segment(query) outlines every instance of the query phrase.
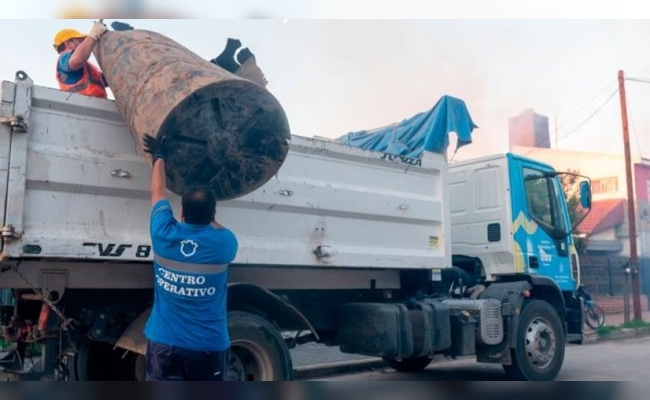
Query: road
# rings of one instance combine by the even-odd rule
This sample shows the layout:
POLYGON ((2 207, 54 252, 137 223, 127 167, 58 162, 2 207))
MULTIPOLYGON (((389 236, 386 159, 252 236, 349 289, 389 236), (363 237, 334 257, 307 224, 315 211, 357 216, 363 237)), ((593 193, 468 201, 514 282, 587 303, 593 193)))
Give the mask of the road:
MULTIPOLYGON (((587 345, 568 345, 563 368, 556 380, 560 381, 650 381, 650 369, 648 365, 650 358, 650 336, 622 340, 601 342, 587 345)), ((383 367, 368 371, 357 372, 311 379, 313 380, 350 381, 456 381, 502 381, 507 379, 500 365, 479 364, 470 358, 449 361, 444 359, 436 360, 424 371, 416 374, 408 373, 400 373, 388 367, 383 367)))

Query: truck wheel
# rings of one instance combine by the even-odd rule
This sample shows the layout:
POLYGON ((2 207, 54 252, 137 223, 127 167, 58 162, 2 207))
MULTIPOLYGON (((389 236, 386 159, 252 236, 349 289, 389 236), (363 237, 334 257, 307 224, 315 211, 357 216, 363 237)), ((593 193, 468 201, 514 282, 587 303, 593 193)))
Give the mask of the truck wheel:
POLYGON ((555 309, 545 301, 537 300, 526 300, 519 318, 519 327, 517 331, 516 344, 511 350, 512 365, 504 365, 503 368, 509 377, 517 380, 540 381, 549 381, 555 379, 562 366, 565 353, 565 336, 560 318, 555 309))
POLYGON ((125 356, 124 351, 114 350, 111 344, 99 342, 82 343, 77 353, 70 359, 68 364, 69 374, 68 379, 72 381, 117 381, 134 380, 138 378, 136 371, 136 354, 130 352, 125 356))
POLYGON ((270 323, 258 315, 246 312, 235 311, 228 314, 228 323, 231 342, 230 365, 228 379, 234 381, 290 381, 293 377, 293 368, 289 350, 279 331, 270 323))
POLYGON ((431 362, 432 358, 428 356, 423 356, 421 357, 408 358, 400 359, 395 359, 385 358, 383 359, 388 366, 400 372, 419 372, 425 369, 431 362))

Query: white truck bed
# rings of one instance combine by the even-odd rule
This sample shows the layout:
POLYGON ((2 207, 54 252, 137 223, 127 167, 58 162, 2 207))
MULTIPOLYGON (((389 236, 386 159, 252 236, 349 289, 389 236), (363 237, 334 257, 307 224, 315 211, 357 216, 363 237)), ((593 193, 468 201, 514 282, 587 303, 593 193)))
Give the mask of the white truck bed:
MULTIPOLYGON (((3 231, 2 258, 6 260, 25 259, 57 259, 143 261, 152 259, 148 229, 150 205, 149 199, 150 167, 140 153, 112 100, 98 99, 33 85, 28 79, 1 83, 0 126, 0 208, 3 231), (27 125, 26 133, 11 132, 11 121, 20 116, 27 125)), ((292 136, 289 154, 277 175, 259 189, 245 196, 218 204, 217 220, 235 231, 241 247, 234 264, 384 268, 441 268, 451 265, 450 228, 447 196, 445 191, 447 163, 443 155, 428 153, 418 165, 410 165, 413 160, 382 159, 382 154, 346 147, 324 140, 292 136)), ((179 196, 169 193, 177 215, 180 208, 179 196)))

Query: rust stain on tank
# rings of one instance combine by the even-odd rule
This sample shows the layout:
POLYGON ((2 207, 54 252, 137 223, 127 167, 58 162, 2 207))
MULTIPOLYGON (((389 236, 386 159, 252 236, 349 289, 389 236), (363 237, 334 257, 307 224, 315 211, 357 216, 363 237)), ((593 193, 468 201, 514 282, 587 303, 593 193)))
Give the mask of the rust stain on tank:
POLYGON ((170 150, 166 163, 167 183, 170 190, 179 195, 188 184, 206 184, 211 186, 220 200, 235 198, 246 194, 260 187, 276 174, 287 155, 290 132, 286 115, 276 98, 263 87, 226 71, 195 54, 183 46, 160 34, 141 29, 122 32, 107 32, 100 41, 94 53, 115 97, 116 104, 141 150, 143 134, 147 133, 170 142, 170 150))

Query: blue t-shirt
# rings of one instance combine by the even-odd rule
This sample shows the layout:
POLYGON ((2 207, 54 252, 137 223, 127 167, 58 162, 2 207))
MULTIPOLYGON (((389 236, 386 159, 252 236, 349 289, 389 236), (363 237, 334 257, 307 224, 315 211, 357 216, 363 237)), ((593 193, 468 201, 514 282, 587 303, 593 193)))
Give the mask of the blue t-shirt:
POLYGON ((238 249, 237 237, 228 229, 223 227, 216 228, 211 225, 193 225, 176 221, 169 201, 163 198, 152 207, 150 227, 154 257, 154 304, 144 332, 149 340, 160 343, 194 350, 215 351, 223 351, 230 347, 226 316, 227 282, 227 265, 235 259, 238 249))
MULTIPOLYGON (((80 81, 83 76, 83 68, 75 70, 70 69, 69 64, 69 60, 74 51, 68 51, 60 54, 57 64, 57 72, 59 75, 61 80, 63 84, 71 85, 76 83, 80 81)), ((102 72, 102 79, 105 87, 108 87, 104 74, 102 72)))
POLYGON ((60 74, 62 82, 69 85, 78 82, 82 78, 83 74, 83 69, 75 70, 71 70, 69 67, 69 61, 72 51, 68 51, 61 54, 59 57, 57 65, 57 72, 60 74))

